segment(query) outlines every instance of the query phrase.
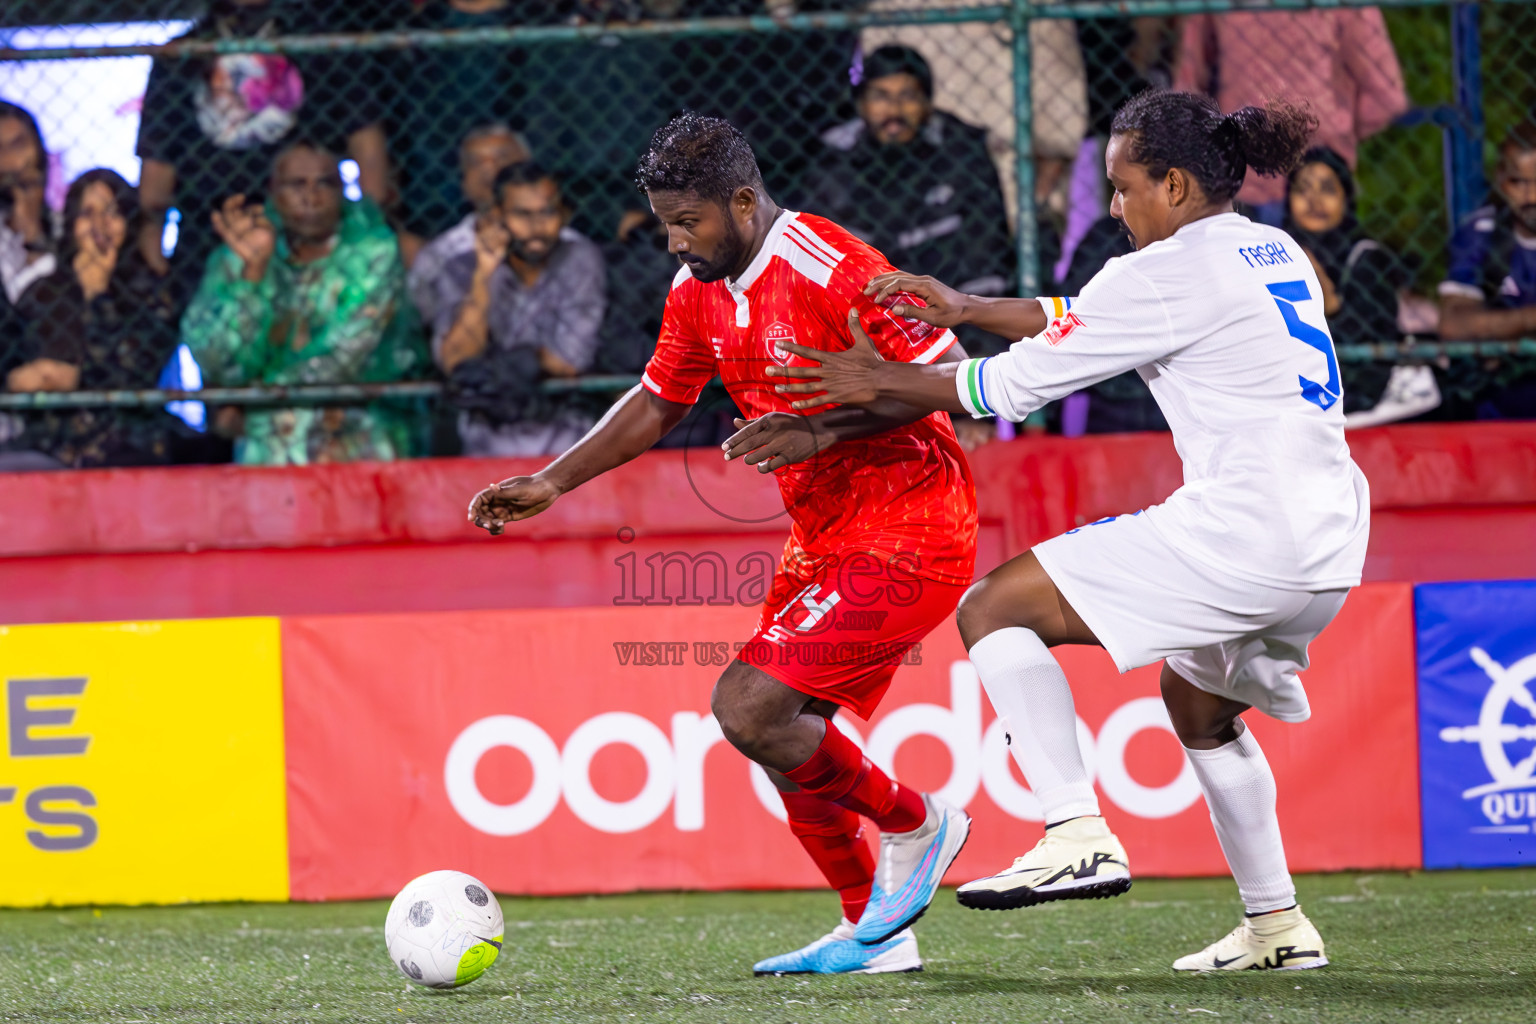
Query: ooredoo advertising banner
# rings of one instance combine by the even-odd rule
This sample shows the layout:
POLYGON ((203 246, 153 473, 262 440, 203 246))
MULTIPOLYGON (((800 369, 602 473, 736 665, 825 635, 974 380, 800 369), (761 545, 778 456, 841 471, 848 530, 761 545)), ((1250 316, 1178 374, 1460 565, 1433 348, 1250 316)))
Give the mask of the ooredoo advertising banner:
POLYGON ((0 906, 284 899, 288 893, 279 626, 270 618, 107 624, 0 627, 0 712, 4 717, 0 763, 0 906))
MULTIPOLYGON (((501 892, 546 894, 659 889, 815 887, 821 880, 783 824, 781 806, 764 776, 726 743, 708 710, 711 686, 756 622, 756 607, 698 605, 284 618, 283 629, 291 893, 298 899, 375 897, 424 871, 450 866, 475 874, 501 892)), ((1295 871, 1407 867, 1420 864, 1411 589, 1405 583, 1359 587, 1313 649, 1313 666, 1304 676, 1315 713, 1304 725, 1282 725, 1253 712, 1246 716, 1276 772, 1288 854, 1295 871)), ((1007 753, 1005 740, 952 624, 945 624, 909 655, 872 721, 838 717, 877 763, 968 808, 974 819, 972 838, 950 875, 953 881, 997 870, 1034 844, 1041 830, 1039 807, 1007 753)), ((1226 871, 1198 789, 1160 704, 1156 665, 1119 676, 1103 651, 1068 647, 1058 651, 1077 696, 1079 737, 1109 819, 1127 846, 1133 871, 1148 875, 1207 875, 1226 871)))
POLYGON ((1536 677, 1536 581, 1428 584, 1416 590, 1421 757, 1425 866, 1430 867, 1489 866, 1536 864, 1536 677))

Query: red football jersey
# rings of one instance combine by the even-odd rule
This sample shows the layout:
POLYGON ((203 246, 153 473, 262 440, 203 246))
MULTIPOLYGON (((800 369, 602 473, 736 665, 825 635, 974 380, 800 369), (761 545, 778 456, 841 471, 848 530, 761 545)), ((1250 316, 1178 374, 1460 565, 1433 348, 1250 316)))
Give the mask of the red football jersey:
MULTIPOLYGON (((827 219, 785 211, 778 217, 748 269, 735 282, 700 283, 685 266, 673 280, 657 348, 642 378, 643 386, 666 401, 691 404, 716 373, 747 418, 790 409, 790 398, 773 391, 784 379, 765 376, 768 365, 809 365, 777 346, 784 339, 817 349, 838 351, 850 345, 847 311, 857 308, 864 328, 885 359, 931 364, 954 344, 953 332, 894 315, 862 294, 871 277, 894 269, 880 253, 827 219)), ((891 431, 839 444, 807 461, 776 471, 781 493, 794 525, 783 558, 800 572, 811 572, 831 554, 870 551, 887 559, 899 557, 915 576, 968 585, 973 576, 977 526, 976 504, 970 471, 946 413, 940 412, 891 431)))

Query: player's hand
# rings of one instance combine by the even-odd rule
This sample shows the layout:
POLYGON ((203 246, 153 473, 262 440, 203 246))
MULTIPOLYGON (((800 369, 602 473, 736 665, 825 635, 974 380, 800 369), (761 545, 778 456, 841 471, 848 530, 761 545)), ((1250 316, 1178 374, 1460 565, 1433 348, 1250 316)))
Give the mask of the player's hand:
POLYGON ((468 521, 495 536, 500 535, 507 524, 534 516, 548 508, 563 493, 554 483, 537 476, 520 476, 491 484, 475 496, 468 508, 468 521))
POLYGON ((807 460, 835 442, 818 430, 814 421, 806 416, 782 412, 771 412, 750 421, 738 418, 733 421, 738 431, 722 444, 726 461, 741 459, 748 465, 755 465, 760 473, 769 473, 781 468, 807 460))
POLYGON ((809 348, 792 342, 779 342, 783 349, 819 365, 813 366, 771 366, 766 369, 767 376, 795 378, 797 382, 776 385, 775 391, 784 395, 813 395, 817 396, 790 402, 795 410, 805 410, 829 404, 868 405, 879 399, 878 375, 884 361, 863 329, 856 310, 850 310, 847 323, 854 343, 840 353, 809 348))
POLYGON ((952 327, 964 322, 968 296, 944 284, 933 277, 914 275, 898 271, 878 275, 865 287, 864 294, 883 306, 887 306, 895 316, 918 320, 942 328, 952 327), (926 305, 918 306, 906 300, 913 296, 922 299, 926 305))

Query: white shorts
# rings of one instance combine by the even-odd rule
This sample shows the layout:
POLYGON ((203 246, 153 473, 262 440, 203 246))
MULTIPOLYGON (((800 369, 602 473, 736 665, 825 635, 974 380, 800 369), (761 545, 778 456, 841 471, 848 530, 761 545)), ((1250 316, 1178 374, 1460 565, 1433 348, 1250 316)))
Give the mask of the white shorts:
POLYGON ((1032 549, 1047 574, 1111 656, 1120 672, 1165 659, 1169 667, 1201 690, 1248 704, 1281 721, 1300 722, 1310 717, 1310 705, 1297 673, 1308 667, 1307 646, 1338 613, 1348 593, 1347 588, 1315 592, 1279 589, 1229 576, 1181 555, 1140 513, 1100 521, 1048 540, 1032 549))

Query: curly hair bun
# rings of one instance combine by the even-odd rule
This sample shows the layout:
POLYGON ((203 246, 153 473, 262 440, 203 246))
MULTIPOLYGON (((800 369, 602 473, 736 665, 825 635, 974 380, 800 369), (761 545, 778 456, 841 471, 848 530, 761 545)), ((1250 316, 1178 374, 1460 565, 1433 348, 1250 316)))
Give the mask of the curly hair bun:
POLYGON ((1241 187, 1249 167, 1265 176, 1285 175, 1298 163, 1319 123, 1307 109, 1279 99, 1260 106, 1247 106, 1224 116, 1212 98, 1199 94, 1169 90, 1150 90, 1133 97, 1116 114, 1111 132, 1131 140, 1130 159, 1158 178, 1175 166, 1193 175, 1211 201, 1229 201, 1241 187))

